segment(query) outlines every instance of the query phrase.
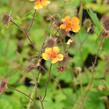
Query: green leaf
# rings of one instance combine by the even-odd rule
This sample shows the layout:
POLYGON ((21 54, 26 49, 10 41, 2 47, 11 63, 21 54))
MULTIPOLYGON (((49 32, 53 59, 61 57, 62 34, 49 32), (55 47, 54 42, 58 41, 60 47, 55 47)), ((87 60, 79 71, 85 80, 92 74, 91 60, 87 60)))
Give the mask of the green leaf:
POLYGON ((100 96, 101 98, 100 93, 96 92, 90 92, 88 96, 88 99, 86 100, 85 109, 105 109, 105 106, 103 102, 100 98, 100 96))
POLYGON ((95 31, 97 34, 98 35, 101 33, 102 29, 101 23, 100 22, 97 16, 92 10, 88 10, 88 13, 92 20, 95 26, 95 31))

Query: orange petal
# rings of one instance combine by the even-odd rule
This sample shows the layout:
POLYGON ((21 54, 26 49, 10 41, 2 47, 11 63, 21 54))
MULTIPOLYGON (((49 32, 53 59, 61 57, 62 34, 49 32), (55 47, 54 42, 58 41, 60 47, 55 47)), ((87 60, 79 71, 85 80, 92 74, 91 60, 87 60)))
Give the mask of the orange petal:
POLYGON ((80 26, 78 25, 74 25, 72 29, 73 32, 78 32, 80 30, 80 26))
POLYGON ((44 7, 45 6, 46 6, 51 2, 47 0, 42 0, 44 1, 36 1, 35 3, 35 7, 33 8, 38 10, 44 7))
POLYGON ((64 57, 62 54, 58 54, 57 59, 58 57, 58 61, 62 61, 64 57))
POLYGON ((61 20, 64 22, 69 21, 71 18, 68 16, 67 16, 63 19, 61 20))
POLYGON ((53 51, 56 53, 59 53, 60 50, 59 47, 53 47, 53 51))
POLYGON ((51 1, 46 0, 43 2, 42 3, 43 6, 47 6, 50 2, 51 1))
POLYGON ((52 59, 51 63, 53 63, 53 64, 58 62, 58 58, 53 58, 55 59, 52 59))
POLYGON ((79 24, 80 22, 79 18, 78 17, 74 17, 73 16, 72 21, 74 24, 79 24))
POLYGON ((44 7, 40 4, 36 4, 34 7, 34 9, 38 10, 39 9, 43 8, 44 7))
POLYGON ((45 50, 45 54, 46 53, 48 54, 52 52, 52 48, 46 48, 45 50))
POLYGON ((61 24, 60 27, 60 29, 65 29, 66 27, 66 25, 65 24, 61 24))
POLYGON ((49 60, 49 56, 45 53, 42 53, 42 58, 45 60, 49 60))

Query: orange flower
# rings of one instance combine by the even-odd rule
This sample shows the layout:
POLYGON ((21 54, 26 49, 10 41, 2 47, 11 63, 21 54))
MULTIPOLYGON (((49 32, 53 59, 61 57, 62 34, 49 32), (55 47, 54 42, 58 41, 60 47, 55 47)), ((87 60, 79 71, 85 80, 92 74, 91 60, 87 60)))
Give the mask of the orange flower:
POLYGON ((58 47, 54 47, 50 48, 46 48, 44 53, 42 53, 42 58, 45 60, 50 60, 52 62, 50 63, 55 63, 59 61, 62 61, 64 56, 61 54, 59 54, 59 50, 60 51, 58 47))
POLYGON ((77 32, 81 29, 80 28, 79 21, 80 23, 79 18, 75 17, 71 18, 68 16, 67 16, 61 21, 64 22, 60 25, 60 29, 62 29, 68 32, 70 31, 77 32))
POLYGON ((43 8, 43 7, 48 5, 50 2, 51 1, 45 0, 35 0, 35 7, 34 8, 38 10, 43 8))

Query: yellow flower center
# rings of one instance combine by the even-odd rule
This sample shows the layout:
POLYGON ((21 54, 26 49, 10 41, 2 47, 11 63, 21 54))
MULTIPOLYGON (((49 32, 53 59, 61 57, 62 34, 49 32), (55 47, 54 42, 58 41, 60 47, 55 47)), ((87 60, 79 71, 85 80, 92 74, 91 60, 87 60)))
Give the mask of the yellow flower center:
POLYGON ((52 52, 48 53, 49 57, 51 60, 57 57, 57 53, 56 52, 52 50, 52 52))

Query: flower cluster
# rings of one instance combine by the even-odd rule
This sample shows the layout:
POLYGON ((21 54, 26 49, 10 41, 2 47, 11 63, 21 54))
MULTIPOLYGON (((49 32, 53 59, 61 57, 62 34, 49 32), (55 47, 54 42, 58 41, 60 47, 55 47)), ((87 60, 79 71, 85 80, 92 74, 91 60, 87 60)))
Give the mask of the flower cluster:
MULTIPOLYGON (((62 61, 64 58, 64 56, 58 52, 60 51, 58 47, 56 46, 50 46, 52 47, 48 46, 47 47, 46 49, 45 47, 45 51, 46 52, 42 53, 42 58, 45 60, 50 60, 52 64, 53 63, 57 63, 58 61, 62 61)), ((75 17, 71 18, 68 16, 67 16, 62 20, 62 24, 60 25, 60 29, 65 30, 67 32, 71 31, 76 32, 78 32, 80 29, 79 21, 80 23, 79 18, 75 17)), ((49 4, 51 2, 48 0, 35 0, 35 4, 34 9, 38 9, 37 10, 41 9, 49 4)))
POLYGON ((42 58, 45 60, 50 60, 52 64, 53 63, 57 63, 58 61, 62 61, 64 57, 63 55, 58 52, 60 51, 58 47, 53 47, 51 48, 46 48, 44 53, 42 53, 42 58))
POLYGON ((80 28, 79 22, 80 24, 79 18, 75 17, 71 18, 68 16, 67 16, 63 19, 62 20, 62 24, 60 25, 60 29, 65 30, 67 32, 71 31, 76 32, 77 32, 81 29, 80 28))

